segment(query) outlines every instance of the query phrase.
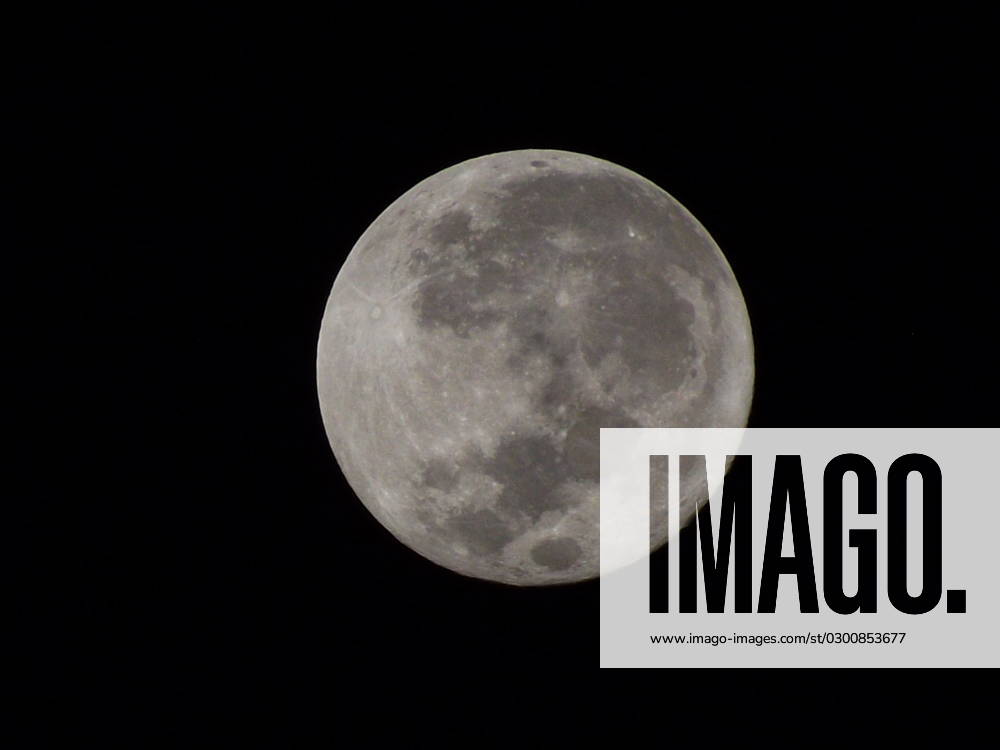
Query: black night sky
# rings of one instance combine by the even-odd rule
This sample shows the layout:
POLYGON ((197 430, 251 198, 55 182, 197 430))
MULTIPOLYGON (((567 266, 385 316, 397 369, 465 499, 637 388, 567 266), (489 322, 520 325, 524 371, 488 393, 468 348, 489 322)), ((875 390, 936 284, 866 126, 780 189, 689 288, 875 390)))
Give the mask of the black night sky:
POLYGON ((14 340, 32 371, 24 400, 32 416, 20 451, 43 462, 15 492, 31 519, 13 544, 15 577, 27 583, 31 600, 17 615, 36 685, 85 683, 97 665, 111 679, 139 673, 152 682, 203 678, 325 684, 352 668, 559 669, 597 667, 597 583, 531 590, 473 581, 438 568, 395 541, 352 496, 329 449, 316 403, 315 356, 320 321, 333 278, 356 239, 385 206, 422 178, 469 157, 516 148, 555 148, 591 154, 628 167, 669 191, 706 226, 730 261, 748 304, 758 357, 751 426, 989 426, 997 423, 996 372, 996 64, 986 18, 917 16, 885 20, 793 15, 720 21, 596 19, 591 29, 510 17, 417 34, 401 16, 383 30, 336 15, 270 17, 202 12, 195 18, 68 18, 25 24, 33 41, 14 57, 16 98, 7 98, 7 155, 20 165, 3 179, 14 218, 10 254, 23 303, 14 340))

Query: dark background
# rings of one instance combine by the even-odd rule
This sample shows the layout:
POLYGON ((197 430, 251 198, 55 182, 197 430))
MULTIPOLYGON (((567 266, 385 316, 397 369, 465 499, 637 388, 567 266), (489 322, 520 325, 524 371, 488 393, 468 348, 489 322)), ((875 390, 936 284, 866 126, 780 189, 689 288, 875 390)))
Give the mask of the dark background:
POLYGON ((15 93, 4 99, 9 169, 3 183, 12 214, 11 277, 26 300, 11 319, 29 387, 23 391, 30 418, 14 462, 33 466, 16 490, 29 522, 11 534, 11 578, 30 594, 16 618, 38 684, 129 674, 164 685, 184 674, 233 682, 326 683, 348 668, 567 669, 597 666, 597 583, 524 591, 464 578, 429 563, 394 540, 365 510, 346 485, 326 442, 315 389, 315 343, 331 282, 356 239, 385 206, 418 181, 463 159, 514 148, 557 148, 592 154, 640 172, 684 203, 718 241, 742 286, 754 329, 758 371, 751 426, 988 426, 996 424, 996 63, 991 50, 994 16, 747 15, 710 18, 611 16, 544 20, 484 11, 484 17, 406 15, 386 9, 379 20, 330 15, 276 17, 202 11, 191 18, 62 16, 9 27, 15 93))

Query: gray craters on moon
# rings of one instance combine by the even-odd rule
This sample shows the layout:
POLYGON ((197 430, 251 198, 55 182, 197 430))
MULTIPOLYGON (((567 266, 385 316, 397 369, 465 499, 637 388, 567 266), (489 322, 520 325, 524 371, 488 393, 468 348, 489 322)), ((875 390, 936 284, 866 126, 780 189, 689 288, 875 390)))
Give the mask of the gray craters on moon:
POLYGON ((692 303, 668 279, 657 285, 645 283, 649 278, 663 273, 651 260, 621 252, 613 263, 600 266, 596 282, 601 291, 592 298, 584 313, 585 334, 580 338, 583 357, 595 368, 603 358, 618 352, 634 377, 649 381, 656 386, 670 390, 678 385, 696 353, 696 341, 691 333, 695 315, 692 303))
POLYGON ((427 233, 431 245, 438 248, 447 248, 451 246, 464 247, 471 237, 471 215, 468 211, 461 209, 455 209, 443 214, 429 225, 427 233))
POLYGON ((602 249, 591 244, 600 240, 615 242, 622 239, 619 235, 623 220, 634 212, 648 210, 648 206, 640 205, 625 180, 618 176, 601 171, 587 174, 572 174, 553 169, 532 172, 510 181, 505 185, 506 199, 498 208, 499 231, 512 239, 534 240, 560 229, 573 229, 580 232, 582 241, 578 249, 602 249), (629 214, 623 215, 620 210, 624 206, 628 206, 629 214))
POLYGON ((481 555, 496 555, 515 537, 508 525, 502 521, 496 513, 488 509, 459 511, 449 518, 445 528, 456 535, 457 539, 464 543, 471 552, 481 555))
POLYGON ((484 328, 496 322, 500 316, 498 311, 482 302, 482 296, 477 293, 479 276, 470 274, 466 271, 456 270, 449 274, 430 279, 421 285, 415 306, 415 311, 418 324, 426 328, 445 326, 449 328, 459 337, 466 338, 475 330, 484 328), (456 293, 456 287, 462 291, 456 293))
POLYGON ((551 438, 531 435, 513 435, 502 439, 494 455, 483 461, 481 470, 502 485, 502 490, 496 502, 497 507, 507 515, 525 517, 534 521, 547 511, 560 509, 561 503, 555 491, 565 478, 560 451, 551 438))
MULTIPOLYGON (((403 196, 364 233, 336 280, 324 318, 319 347, 318 382, 324 421, 336 458, 361 499, 398 539, 437 563, 467 575, 523 585, 571 582, 597 576, 600 427, 745 425, 753 381, 752 343, 744 302, 726 261, 704 229, 669 195, 635 174, 607 162, 568 152, 525 151, 497 154, 457 165, 429 178, 403 196)), ((666 538, 665 518, 653 519, 657 543, 666 538)))
POLYGON ((438 458, 432 458, 424 467, 421 477, 422 483, 425 487, 445 492, 449 492, 455 489, 458 483, 458 469, 449 462, 438 458))
POLYGON ((571 568, 581 555, 580 544, 573 539, 565 536, 552 539, 547 539, 540 542, 531 549, 531 558, 539 565, 554 571, 561 571, 571 568))
POLYGON ((406 264, 409 271, 412 276, 418 277, 427 272, 431 262, 431 256, 425 249, 421 247, 410 249, 406 264))

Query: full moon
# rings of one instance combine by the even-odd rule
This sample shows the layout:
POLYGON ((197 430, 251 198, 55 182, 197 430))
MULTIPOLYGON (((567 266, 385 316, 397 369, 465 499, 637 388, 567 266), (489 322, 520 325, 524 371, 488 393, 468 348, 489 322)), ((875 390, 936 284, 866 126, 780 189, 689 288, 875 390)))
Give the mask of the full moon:
MULTIPOLYGON (((556 150, 520 150, 473 158, 426 178, 391 204, 362 234, 336 277, 320 327, 317 367, 319 401, 329 441, 345 477, 364 505, 398 540, 439 565, 468 576, 517 585, 546 585, 581 581, 599 575, 599 428, 604 427, 742 427, 747 423, 755 373, 750 322, 740 288, 722 252, 699 222, 667 192, 630 170, 591 156, 556 150)), ((662 544, 668 535, 665 498, 653 508, 652 544, 662 544)), ((702 498, 692 487, 682 488, 682 524, 692 519, 702 498)))

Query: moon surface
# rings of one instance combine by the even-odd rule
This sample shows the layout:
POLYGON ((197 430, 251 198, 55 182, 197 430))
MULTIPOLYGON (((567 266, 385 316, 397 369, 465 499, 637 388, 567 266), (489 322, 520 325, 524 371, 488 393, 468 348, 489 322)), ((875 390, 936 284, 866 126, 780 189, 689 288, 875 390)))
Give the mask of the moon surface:
MULTIPOLYGON (((422 181, 390 205, 361 236, 335 279, 320 329, 317 368, 319 401, 329 441, 344 475, 365 506, 397 539, 428 559, 461 574, 516 585, 544 585, 579 581, 599 575, 599 428, 604 427, 743 427, 748 419, 754 378, 752 335, 745 303, 731 268, 712 238, 689 212, 661 188, 623 167, 587 155, 555 150, 520 150, 484 156, 460 163, 422 181)), ((656 545, 667 538, 666 501, 653 507, 651 534, 656 545)), ((682 487, 682 523, 691 519, 701 501, 693 487, 682 487)))

